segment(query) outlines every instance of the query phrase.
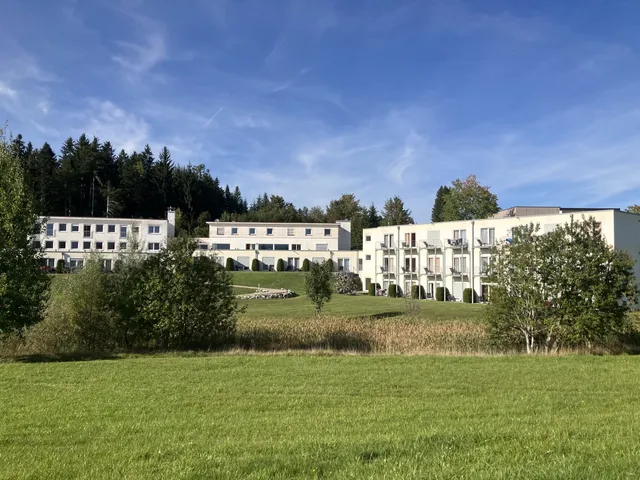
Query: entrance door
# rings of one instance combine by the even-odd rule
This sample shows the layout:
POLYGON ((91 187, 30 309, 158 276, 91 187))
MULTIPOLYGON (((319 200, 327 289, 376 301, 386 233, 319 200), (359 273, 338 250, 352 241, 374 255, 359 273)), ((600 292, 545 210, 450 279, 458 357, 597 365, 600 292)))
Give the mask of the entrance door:
POLYGON ((435 285, 433 282, 429 282, 428 285, 428 293, 427 298, 434 299, 435 297, 435 285))

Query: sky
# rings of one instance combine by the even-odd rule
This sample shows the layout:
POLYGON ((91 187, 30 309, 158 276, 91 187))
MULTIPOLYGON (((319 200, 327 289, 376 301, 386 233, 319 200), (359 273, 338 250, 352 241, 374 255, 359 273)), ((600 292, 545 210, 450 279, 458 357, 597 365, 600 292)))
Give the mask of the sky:
POLYGON ((86 133, 130 152, 150 144, 155 151, 166 144, 178 164, 205 164, 223 184, 238 185, 249 200, 263 192, 281 195, 298 206, 323 206, 343 193, 355 193, 362 203, 382 207, 385 199, 398 194, 418 222, 429 222, 436 188, 473 173, 498 195, 500 206, 547 205, 570 207, 624 207, 640 202, 640 28, 640 3, 636 0, 348 0, 56 0, 4 0, 0 17, 0 120, 38 147, 47 140, 57 152, 65 139, 86 133))

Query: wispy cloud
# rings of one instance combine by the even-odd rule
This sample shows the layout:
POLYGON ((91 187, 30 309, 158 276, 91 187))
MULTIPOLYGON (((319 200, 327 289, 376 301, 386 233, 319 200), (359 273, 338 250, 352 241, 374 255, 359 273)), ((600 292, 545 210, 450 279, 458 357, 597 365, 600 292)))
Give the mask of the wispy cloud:
POLYGON ((15 99, 18 95, 18 94, 17 90, 11 88, 6 84, 4 82, 0 81, 0 96, 5 96, 10 98, 11 99, 15 99))
POLYGON ((155 21, 148 17, 134 13, 128 10, 123 12, 134 24, 136 28, 133 30, 140 32, 136 41, 125 40, 117 41, 116 44, 119 48, 119 52, 112 56, 112 60, 117 63, 129 73, 139 74, 147 72, 151 70, 157 65, 167 59, 167 55, 166 34, 165 29, 159 22, 155 21))
POLYGON ((76 134, 85 133, 91 136, 95 136, 103 140, 109 140, 115 146, 129 152, 141 148, 150 141, 150 126, 145 120, 123 109, 109 101, 92 100, 87 108, 81 115, 80 122, 74 130, 76 134))

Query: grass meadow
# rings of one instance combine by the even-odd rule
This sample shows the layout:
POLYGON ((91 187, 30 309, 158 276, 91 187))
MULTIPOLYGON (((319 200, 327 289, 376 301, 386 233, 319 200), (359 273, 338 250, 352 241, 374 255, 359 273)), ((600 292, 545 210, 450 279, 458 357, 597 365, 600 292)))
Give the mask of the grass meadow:
POLYGON ((257 478, 556 478, 560 479, 633 478, 640 476, 639 410, 636 405, 640 392, 640 359, 633 357, 499 357, 221 355, 213 356, 146 356, 82 362, 0 364, 0 401, 3 407, 0 425, 0 478, 182 479, 257 478))

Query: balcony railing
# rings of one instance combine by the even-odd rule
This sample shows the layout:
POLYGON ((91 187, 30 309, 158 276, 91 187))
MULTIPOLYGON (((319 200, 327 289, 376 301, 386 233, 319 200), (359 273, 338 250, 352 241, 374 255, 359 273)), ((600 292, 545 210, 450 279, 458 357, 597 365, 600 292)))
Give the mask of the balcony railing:
POLYGON ((413 275, 416 273, 416 269, 414 268, 410 268, 402 267, 402 270, 403 274, 408 275, 413 275))
POLYGON ((380 267, 381 273, 386 274, 391 274, 391 275, 395 274, 394 270, 387 267, 382 266, 380 267))
POLYGON ((488 239, 476 238, 476 242, 478 247, 481 248, 489 248, 493 247, 497 245, 495 239, 488 239))
POLYGON ((415 249, 416 247, 415 242, 402 242, 402 244, 401 244, 403 249, 415 249))
POLYGON ((423 240, 422 243, 426 249, 438 249, 442 248, 442 244, 441 244, 440 240, 423 240))
POLYGON ((394 250, 396 247, 395 242, 379 242, 378 245, 378 249, 385 250, 394 250))
POLYGON ((430 275, 440 275, 441 271, 439 267, 435 269, 427 267, 424 267, 425 273, 425 274, 430 275))
POLYGON ((468 244, 467 245, 467 240, 464 238, 459 238, 455 239, 447 239, 447 243, 450 247, 455 248, 467 248, 468 244))
POLYGON ((467 270, 466 268, 450 267, 450 271, 452 275, 465 275, 467 274, 467 270))

